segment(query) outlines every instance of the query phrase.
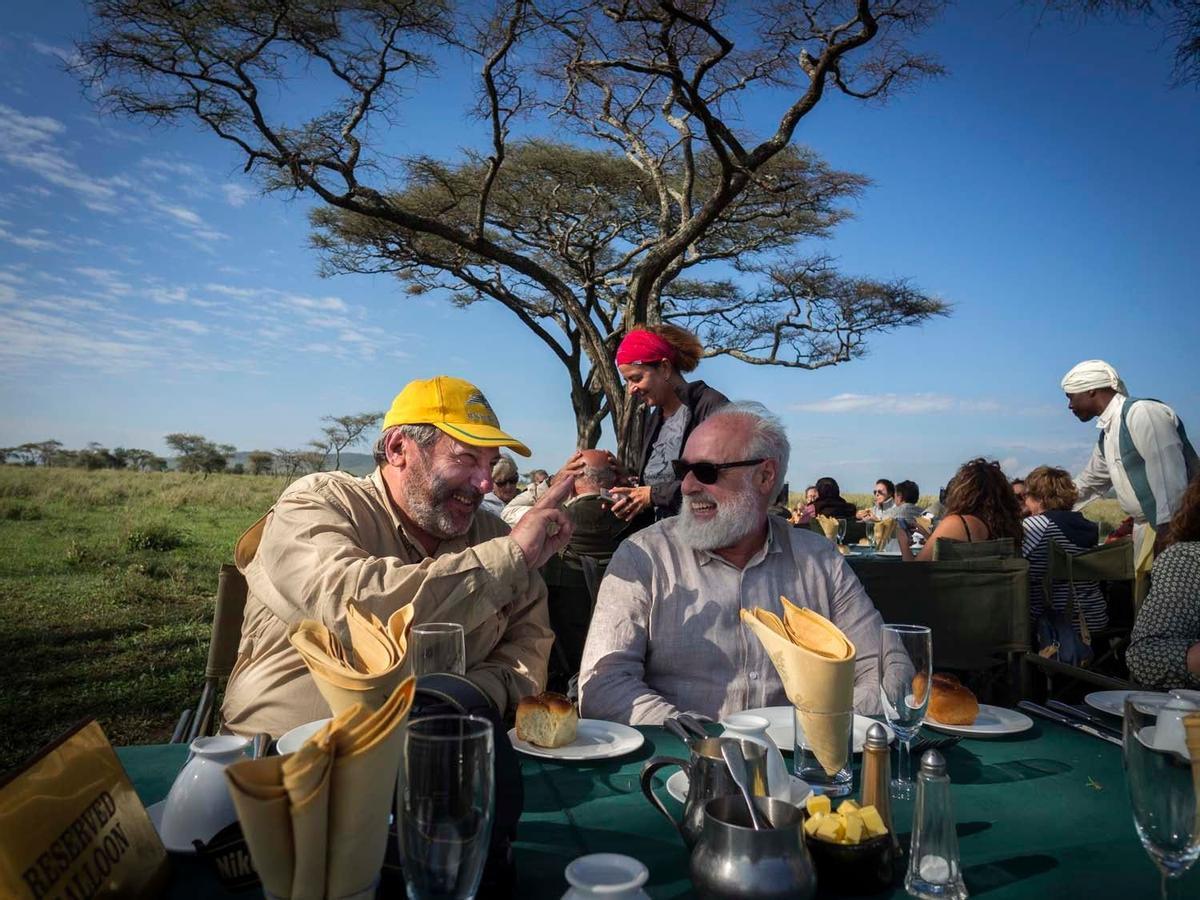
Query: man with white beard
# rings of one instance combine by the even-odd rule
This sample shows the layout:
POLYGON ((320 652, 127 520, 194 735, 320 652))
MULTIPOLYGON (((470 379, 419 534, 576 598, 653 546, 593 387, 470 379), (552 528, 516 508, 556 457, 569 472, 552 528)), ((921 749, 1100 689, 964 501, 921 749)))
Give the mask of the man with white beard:
POLYGON ((574 478, 583 467, 579 453, 567 462, 555 483, 512 531, 495 516, 476 514, 489 490, 501 446, 529 456, 526 446, 501 430, 494 412, 478 388, 460 379, 440 376, 410 383, 395 397, 374 450, 377 470, 362 479, 342 472, 315 473, 290 484, 271 510, 239 539, 235 558, 249 585, 239 654, 226 691, 223 712, 225 727, 239 734, 268 733, 275 737, 297 725, 331 715, 300 655, 288 642, 289 627, 307 617, 324 623, 349 647, 346 613, 350 602, 384 620, 402 605, 414 606, 414 623, 457 622, 465 630, 466 674, 503 713, 514 709, 520 698, 543 689, 553 635, 549 627, 545 584, 537 571, 571 539, 572 523, 558 508, 572 493, 574 478))
POLYGON ((740 622, 739 611, 759 607, 782 615, 781 595, 832 620, 856 646, 855 710, 866 715, 881 712, 876 666, 882 618, 833 544, 823 537, 766 512, 786 474, 790 449, 782 424, 759 403, 733 403, 714 411, 691 435, 675 468, 684 495, 680 516, 664 519, 627 539, 614 554, 601 585, 582 660, 580 705, 583 716, 633 724, 657 724, 682 712, 717 719, 740 710, 788 703, 782 684, 762 645, 740 622))

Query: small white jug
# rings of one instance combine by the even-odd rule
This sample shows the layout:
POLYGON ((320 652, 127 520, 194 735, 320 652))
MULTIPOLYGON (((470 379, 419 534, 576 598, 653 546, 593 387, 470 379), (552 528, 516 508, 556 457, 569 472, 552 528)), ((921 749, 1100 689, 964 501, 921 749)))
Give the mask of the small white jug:
POLYGON ((766 764, 769 796, 787 802, 792 802, 792 787, 791 778, 780 750, 767 732, 770 722, 765 717, 744 713, 736 713, 723 718, 720 723, 725 729, 725 735, 752 741, 765 747, 767 752, 766 764))
POLYGON ((190 746, 188 759, 172 786, 164 805, 159 833, 165 847, 173 852, 192 853, 196 851, 191 841, 198 840, 207 843, 217 832, 236 821, 237 817, 223 770, 230 764, 244 758, 250 739, 231 735, 196 738, 190 746))

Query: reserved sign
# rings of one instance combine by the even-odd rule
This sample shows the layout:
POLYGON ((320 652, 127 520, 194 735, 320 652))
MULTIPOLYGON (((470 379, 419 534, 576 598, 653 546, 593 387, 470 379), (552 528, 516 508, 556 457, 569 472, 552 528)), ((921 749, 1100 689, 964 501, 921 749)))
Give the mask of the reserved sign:
POLYGON ((99 724, 91 719, 77 726, 0 784, 0 896, 38 900, 74 900, 116 897, 156 897, 164 888, 168 874, 167 855, 144 808, 99 724))

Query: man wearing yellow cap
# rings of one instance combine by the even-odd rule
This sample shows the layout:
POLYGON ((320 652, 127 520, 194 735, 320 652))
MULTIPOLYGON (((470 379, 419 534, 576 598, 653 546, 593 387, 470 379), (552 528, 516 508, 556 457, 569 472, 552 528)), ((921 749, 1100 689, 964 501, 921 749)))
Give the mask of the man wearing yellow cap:
POLYGON ((339 472, 315 473, 290 484, 270 511, 238 541, 237 564, 246 577, 248 593, 238 660, 227 687, 223 711, 226 728, 245 734, 264 732, 276 736, 299 724, 330 715, 301 658, 288 642, 288 627, 305 618, 320 620, 350 646, 345 617, 350 600, 384 620, 396 609, 412 603, 415 622, 458 622, 465 631, 467 676, 504 712, 543 687, 553 635, 549 628, 545 586, 537 570, 570 539, 571 523, 558 507, 571 493, 577 464, 574 456, 551 489, 511 531, 496 516, 475 514, 484 496, 492 489, 491 474, 502 446, 529 457, 529 448, 503 431, 482 391, 462 379, 441 376, 408 384, 395 398, 375 447, 376 471, 362 478, 339 472))

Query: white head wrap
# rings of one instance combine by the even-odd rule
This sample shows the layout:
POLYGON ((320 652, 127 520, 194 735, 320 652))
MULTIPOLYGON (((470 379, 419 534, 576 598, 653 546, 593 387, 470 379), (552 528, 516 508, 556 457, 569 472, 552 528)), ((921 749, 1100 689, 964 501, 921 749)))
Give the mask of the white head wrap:
POLYGON ((1062 379, 1061 386, 1064 392, 1070 394, 1091 390, 1109 388, 1123 395, 1128 395, 1127 388, 1113 367, 1103 360, 1086 360, 1073 367, 1062 379))

